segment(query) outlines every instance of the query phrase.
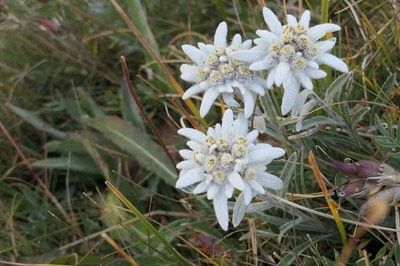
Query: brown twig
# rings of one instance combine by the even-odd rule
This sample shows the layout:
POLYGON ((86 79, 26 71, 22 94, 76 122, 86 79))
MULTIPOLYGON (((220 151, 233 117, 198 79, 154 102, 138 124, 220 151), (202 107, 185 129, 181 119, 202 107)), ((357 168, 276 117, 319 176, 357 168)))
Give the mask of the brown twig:
POLYGON ((164 151, 173 165, 176 165, 175 161, 169 151, 161 135, 151 120, 146 113, 146 112, 143 106, 139 100, 137 96, 134 88, 132 83, 130 79, 128 68, 124 57, 122 56, 121 55, 120 60, 125 81, 127 85, 132 98, 135 102, 142 115, 146 121, 148 125, 162 147, 164 151))

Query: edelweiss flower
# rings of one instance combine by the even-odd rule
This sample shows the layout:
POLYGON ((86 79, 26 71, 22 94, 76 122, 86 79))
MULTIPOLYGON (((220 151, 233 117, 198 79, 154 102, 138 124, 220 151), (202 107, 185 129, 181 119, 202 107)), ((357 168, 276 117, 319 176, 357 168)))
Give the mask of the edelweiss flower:
POLYGON ((329 32, 339 31, 341 29, 338 25, 330 23, 326 23, 309 28, 310 15, 310 11, 306 10, 302 15, 299 21, 292 15, 287 16, 288 24, 282 26, 275 14, 269 8, 264 8, 263 13, 264 19, 270 30, 257 30, 257 35, 261 37, 254 40, 255 47, 247 51, 238 51, 232 54, 234 58, 248 62, 252 62, 249 68, 254 71, 265 70, 270 70, 266 81, 267 88, 271 88, 275 83, 278 87, 283 84, 284 90, 284 94, 281 107, 283 116, 291 110, 299 92, 300 86, 302 85, 309 90, 313 89, 312 79, 317 79, 325 77, 326 73, 318 68, 320 64, 325 64, 333 68, 343 72, 348 72, 348 68, 345 63, 338 58, 328 53, 333 47, 336 41, 335 37, 324 41, 317 41, 329 32))
POLYGON ((222 119, 222 124, 218 124, 213 128, 209 128, 207 134, 194 129, 188 128, 179 129, 178 133, 190 139, 187 143, 190 149, 184 149, 180 151, 180 154, 185 160, 177 164, 177 168, 181 170, 176 187, 195 194, 207 192, 207 198, 213 201, 214 209, 219 223, 224 230, 227 230, 229 221, 227 204, 229 198, 231 198, 235 189, 242 191, 246 205, 250 204, 254 194, 265 194, 264 186, 273 189, 280 189, 283 184, 280 178, 266 172, 266 165, 270 163, 273 159, 283 156, 285 152, 283 149, 274 147, 265 143, 255 143, 259 132, 255 130, 248 132, 248 124, 242 113, 238 115, 238 119, 234 119, 232 110, 226 110, 222 119))
POLYGON ((216 98, 221 94, 225 103, 232 107, 239 107, 240 105, 234 98, 236 93, 244 102, 244 113, 246 118, 250 117, 255 104, 255 93, 262 95, 265 93, 264 82, 262 78, 255 75, 254 71, 249 70, 249 64, 231 57, 232 51, 247 50, 251 47, 252 41, 248 40, 243 42, 241 37, 238 33, 233 38, 232 42, 228 47, 227 40, 227 23, 221 22, 216 31, 213 45, 201 43, 197 43, 199 48, 189 45, 183 45, 182 49, 195 63, 195 65, 182 64, 181 69, 181 79, 191 82, 196 83, 183 94, 182 98, 186 99, 205 90, 199 113, 203 117, 207 114, 216 98))

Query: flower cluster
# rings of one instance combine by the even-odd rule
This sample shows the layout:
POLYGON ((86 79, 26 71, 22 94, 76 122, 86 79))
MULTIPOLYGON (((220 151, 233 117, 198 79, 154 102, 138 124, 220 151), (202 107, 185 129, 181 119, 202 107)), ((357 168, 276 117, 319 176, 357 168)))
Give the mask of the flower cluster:
POLYGON ((227 200, 232 197, 235 189, 239 190, 243 194, 246 206, 250 204, 254 194, 265 194, 265 188, 278 189, 282 188, 283 183, 279 178, 266 172, 266 164, 270 163, 273 159, 278 158, 284 155, 285 151, 280 148, 275 148, 268 144, 264 143, 255 143, 259 132, 255 130, 248 132, 247 120, 240 113, 235 120, 231 109, 227 109, 223 115, 222 124, 216 124, 214 128, 209 128, 207 134, 194 129, 188 128, 179 129, 178 133, 190 139, 187 144, 190 149, 184 149, 180 151, 180 154, 185 160, 177 164, 177 168, 181 170, 175 187, 188 189, 194 194, 198 194, 206 192, 208 200, 213 200, 214 209, 219 223, 224 230, 227 230, 229 220, 228 215, 227 200))
POLYGON ((323 41, 318 40, 327 34, 325 33, 337 31, 341 29, 338 25, 330 23, 322 24, 309 28, 310 14, 308 10, 303 13, 299 21, 292 15, 287 16, 288 24, 282 25, 274 13, 269 8, 264 8, 263 12, 264 20, 271 30, 259 30, 255 33, 261 38, 254 39, 255 47, 245 51, 238 51, 232 54, 234 58, 252 63, 249 68, 254 71, 265 70, 269 70, 268 76, 266 80, 266 84, 267 88, 271 88, 274 84, 277 86, 283 85, 285 91, 282 101, 281 109, 283 115, 287 114, 292 108, 299 93, 301 85, 309 90, 313 89, 312 79, 318 79, 327 76, 324 71, 319 69, 319 64, 325 64, 338 70, 344 72, 348 72, 347 65, 338 58, 327 53, 332 49, 336 42, 335 38, 323 41))
POLYGON ((181 79, 191 82, 196 83, 185 92, 182 98, 186 99, 205 90, 199 113, 203 117, 207 114, 216 98, 221 94, 225 103, 232 107, 238 107, 241 105, 234 99, 237 94, 244 102, 244 113, 246 118, 250 117, 255 105, 255 94, 265 95, 265 84, 264 80, 249 69, 249 64, 243 61, 232 58, 231 55, 234 51, 247 50, 251 47, 252 41, 248 40, 244 42, 239 34, 235 35, 230 45, 227 44, 227 24, 223 21, 217 28, 214 39, 214 45, 198 43, 198 48, 190 45, 183 45, 182 49, 195 63, 195 65, 183 64, 181 67, 181 79))
POLYGON ((340 30, 340 26, 329 23, 309 28, 310 12, 305 11, 298 22, 291 14, 287 17, 288 23, 283 26, 269 8, 263 8, 264 19, 270 30, 257 30, 258 38, 253 41, 255 45, 252 49, 252 40, 243 41, 239 33, 234 36, 231 43, 227 42, 227 26, 225 22, 220 23, 215 33, 213 44, 198 43, 198 47, 183 44, 182 49, 194 63, 181 65, 181 79, 195 84, 184 93, 182 98, 186 99, 204 92, 199 114, 203 117, 207 114, 217 97, 221 95, 223 100, 228 106, 236 108, 241 106, 238 100, 244 102, 244 112, 235 116, 231 108, 225 111, 221 123, 209 128, 206 134, 191 128, 180 129, 178 133, 190 139, 187 143, 188 149, 181 150, 180 154, 184 160, 176 165, 180 172, 176 187, 193 194, 206 193, 208 199, 212 200, 218 222, 223 229, 227 230, 229 222, 228 200, 239 192, 233 212, 233 225, 238 225, 243 216, 245 209, 256 195, 265 193, 265 189, 281 189, 284 183, 276 176, 267 172, 266 165, 285 154, 283 149, 273 147, 266 143, 256 143, 259 131, 253 130, 249 132, 247 119, 251 116, 255 107, 256 95, 262 95, 275 84, 277 86, 283 85, 284 91, 281 108, 284 115, 291 111, 293 116, 297 117, 296 131, 302 128, 302 119, 317 103, 313 96, 307 103, 307 98, 314 95, 312 79, 325 77, 326 73, 318 68, 320 64, 325 64, 343 72, 348 72, 347 66, 338 58, 328 53, 336 42, 335 38, 323 41, 319 41, 326 33, 340 30), (263 70, 269 70, 265 78, 260 76, 263 70), (300 92, 301 85, 307 89, 300 92))

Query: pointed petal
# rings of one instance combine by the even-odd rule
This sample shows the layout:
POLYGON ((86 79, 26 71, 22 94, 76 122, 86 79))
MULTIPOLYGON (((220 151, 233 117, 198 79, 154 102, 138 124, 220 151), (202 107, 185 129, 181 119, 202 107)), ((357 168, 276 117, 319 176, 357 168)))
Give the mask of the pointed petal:
POLYGON ((234 120, 233 113, 231 109, 227 109, 224 113, 222 118, 222 122, 221 127, 222 125, 222 131, 225 132, 229 132, 231 130, 234 120))
POLYGON ((184 174, 181 173, 178 180, 177 181, 176 186, 177 188, 181 188, 186 187, 199 182, 205 179, 203 172, 203 168, 201 167, 197 167, 184 172, 184 174))
POLYGON ((289 85, 286 87, 284 93, 282 101, 281 109, 282 115, 285 115, 291 110, 294 103, 296 99, 299 92, 300 84, 297 80, 296 78, 293 78, 289 85))
POLYGON ((205 134, 198 130, 190 128, 183 128, 181 129, 180 129, 176 132, 179 134, 186 137, 199 143, 202 143, 206 136, 205 134))
POLYGON ((240 193, 235 203, 233 211, 232 220, 234 227, 238 226, 242 220, 246 212, 246 205, 245 205, 243 192, 241 193, 240 193))
POLYGON ((179 153, 182 158, 187 159, 191 159, 193 154, 193 151, 188 149, 182 149, 178 151, 180 152, 179 153))
POLYGON ((309 27, 309 23, 311 18, 311 14, 309 10, 305 10, 302 15, 299 21, 299 23, 305 27, 307 30, 309 27))
POLYGON ((258 61, 264 57, 265 56, 265 52, 263 51, 256 51, 252 49, 248 50, 246 50, 236 51, 231 54, 232 57, 238 60, 240 60, 246 62, 253 62, 258 61))
POLYGON ((201 117, 204 117, 208 112, 216 99, 219 95, 220 93, 216 90, 212 88, 209 88, 204 94, 202 103, 201 104, 200 109, 200 113, 201 117))
POLYGON ((266 82, 267 89, 268 88, 272 88, 272 87, 275 81, 276 77, 276 75, 277 67, 273 67, 269 72, 268 75, 266 82))
POLYGON ((203 91, 206 90, 198 84, 191 86, 187 91, 184 91, 186 92, 182 95, 182 99, 185 100, 193 96, 194 95, 198 94, 203 91))
POLYGON ((189 57, 191 59, 198 65, 202 65, 204 63, 204 59, 206 56, 206 54, 195 47, 191 45, 182 45, 182 49, 189 57))
POLYGON ((234 45, 238 45, 242 44, 242 39, 240 34, 235 34, 232 40, 231 44, 234 45))
POLYGON ((245 190, 245 188, 246 188, 241 176, 236 172, 234 171, 228 175, 228 180, 231 185, 237 189, 241 191, 245 190))
POLYGON ((233 194, 234 190, 234 188, 230 183, 226 183, 225 186, 225 195, 227 198, 231 198, 233 194))
POLYGON ((289 64, 287 62, 281 61, 277 67, 275 79, 275 84, 278 86, 282 85, 283 81, 287 78, 287 76, 291 69, 289 64))
POLYGON ((313 79, 318 79, 326 77, 327 73, 325 71, 318 69, 306 68, 305 71, 308 76, 313 79))
POLYGON ((278 38, 277 34, 275 34, 267 30, 257 30, 256 33, 257 35, 269 43, 272 43, 278 39, 278 38))
POLYGON ((211 200, 212 199, 218 194, 221 188, 221 186, 216 184, 217 183, 211 183, 209 186, 208 190, 207 191, 207 199, 211 200))
POLYGON ((251 181, 248 181, 252 189, 259 194, 265 194, 265 190, 258 182, 254 180, 249 180, 251 181))
POLYGON ((259 184, 265 187, 272 189, 281 189, 283 186, 283 181, 279 178, 278 177, 267 172, 263 172, 258 175, 258 180, 259 184))
POLYGON ((319 55, 327 52, 331 50, 335 44, 335 42, 331 40, 327 40, 325 41, 320 41, 315 43, 315 44, 318 48, 319 55))
POLYGON ((223 101, 224 101, 226 105, 233 107, 240 107, 240 105, 234 98, 234 94, 230 93, 223 93, 223 101))
POLYGON ((199 183, 193 191, 193 194, 200 194, 206 192, 208 188, 208 184, 204 181, 203 181, 199 183))
POLYGON ((244 200, 246 205, 248 206, 253 198, 251 189, 250 188, 249 186, 247 189, 242 192, 244 196, 244 200))
POLYGON ((329 66, 333 68, 342 72, 347 72, 349 71, 347 65, 341 60, 335 56, 330 54, 326 54, 328 53, 321 55, 314 59, 318 62, 329 66))
POLYGON ((226 47, 227 43, 227 39, 226 41, 228 31, 226 22, 221 22, 217 28, 215 33, 214 40, 214 46, 217 47, 226 47))
POLYGON ((251 64, 249 68, 251 69, 249 70, 257 71, 266 70, 270 68, 276 64, 273 61, 269 62, 266 60, 259 60, 261 61, 257 61, 251 64))
POLYGON ((250 49, 252 45, 253 41, 250 39, 245 41, 241 44, 243 49, 246 50, 250 49))
POLYGON ((307 34, 307 35, 312 42, 315 42, 327 34, 325 33, 338 31, 342 28, 341 27, 335 24, 331 23, 323 23, 325 24, 320 24, 312 27, 308 29, 307 34))
POLYGON ((263 14, 264 20, 270 29, 272 33, 274 33, 278 35, 280 35, 282 29, 282 25, 275 14, 269 9, 265 7, 263 9, 263 14))
POLYGON ((246 136, 248 143, 253 143, 257 138, 259 134, 260 133, 256 130, 251 130, 253 131, 249 132, 246 136))
POLYGON ((296 74, 298 75, 297 76, 299 80, 304 87, 309 90, 313 90, 313 84, 311 78, 304 72, 300 72, 296 74))
POLYGON ((256 163, 260 163, 269 162, 284 155, 285 153, 284 149, 272 147, 268 149, 264 149, 254 150, 248 153, 249 162, 256 164, 256 163))
POLYGON ((248 92, 247 93, 243 95, 244 105, 244 114, 245 118, 249 118, 252 114, 254 109, 255 103, 255 98, 253 94, 254 93, 248 92))
POLYGON ((256 93, 262 96, 265 94, 265 90, 259 83, 253 82, 252 83, 248 85, 248 88, 255 93, 256 93))
POLYGON ((288 16, 287 14, 287 23, 288 25, 292 25, 292 26, 297 24, 297 20, 294 16, 289 14, 288 16))
POLYGON ((229 219, 228 214, 227 199, 224 193, 219 193, 219 194, 215 196, 213 200, 214 210, 218 221, 220 225, 223 230, 227 231, 228 227, 229 219))
POLYGON ((177 170, 178 169, 183 169, 188 170, 199 166, 193 161, 191 160, 185 160, 180 162, 176 165, 177 170))

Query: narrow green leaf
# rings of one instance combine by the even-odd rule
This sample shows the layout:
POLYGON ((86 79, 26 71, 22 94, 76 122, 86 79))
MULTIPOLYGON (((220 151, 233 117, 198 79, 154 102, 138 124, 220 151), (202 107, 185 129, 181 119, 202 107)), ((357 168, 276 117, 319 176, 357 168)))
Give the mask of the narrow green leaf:
MULTIPOLYGON (((394 73, 388 77, 380 89, 378 94, 374 100, 374 102, 379 103, 385 103, 389 102, 388 98, 390 98, 388 96, 390 92, 393 88, 395 84, 396 76, 396 74, 394 73)), ((376 104, 374 105, 373 106, 371 112, 372 115, 375 115, 382 106, 376 104)))
POLYGON ((65 138, 67 134, 63 132, 56 129, 42 120, 38 114, 18 107, 11 104, 7 104, 8 108, 13 112, 22 118, 28 123, 40 130, 43 130, 49 134, 57 138, 61 139, 65 138))
POLYGON ((134 157, 140 164, 142 166, 149 171, 154 173, 170 185, 174 185, 177 178, 177 174, 174 167, 160 145, 153 141, 150 136, 144 133, 139 129, 133 126, 132 124, 117 117, 113 116, 114 117, 108 117, 90 118, 86 119, 89 125, 95 128, 103 134, 109 140, 120 148, 134 157))
POLYGON ((147 219, 125 196, 114 186, 110 183, 111 182, 106 181, 106 185, 109 187, 113 194, 114 194, 118 197, 121 202, 125 204, 128 208, 135 216, 139 218, 139 219, 148 229, 151 232, 163 243, 165 247, 181 264, 179 265, 191 265, 183 256, 178 253, 168 240, 165 239, 162 235, 147 219))
POLYGON ((341 91, 343 87, 349 79, 353 73, 349 72, 341 75, 333 82, 332 83, 327 90, 326 93, 325 102, 326 100, 327 105, 330 105, 333 101, 336 94, 341 91))
POLYGON ((101 174, 100 170, 90 157, 84 156, 72 156, 70 157, 64 157, 52 158, 35 161, 32 165, 33 167, 40 168, 63 169, 67 170, 68 169, 85 173, 97 174, 101 174))
POLYGON ((352 117, 352 128, 355 129, 356 129, 357 125, 370 110, 370 107, 365 107, 361 108, 354 113, 352 117))
POLYGON ((145 130, 145 126, 141 115, 140 114, 139 110, 136 105, 131 96, 125 80, 122 80, 121 85, 121 109, 124 120, 126 120, 132 122, 134 126, 138 127, 139 128, 144 132, 145 130))
POLYGON ((283 188, 280 190, 279 190, 277 194, 281 197, 284 197, 288 189, 289 185, 292 181, 293 176, 296 168, 296 164, 298 156, 297 152, 293 152, 290 156, 286 163, 284 167, 281 176, 282 181, 283 179, 283 188))

